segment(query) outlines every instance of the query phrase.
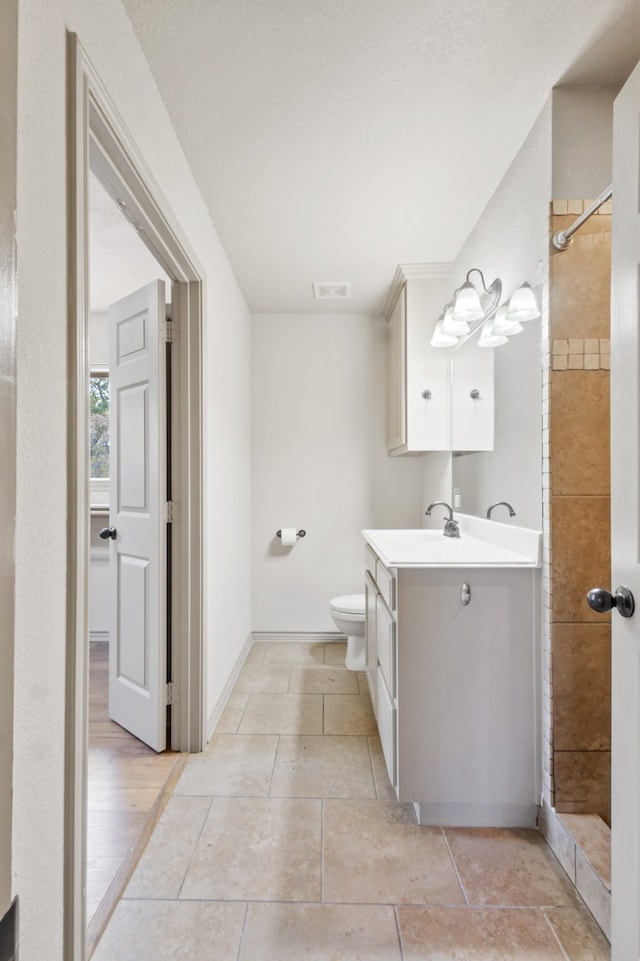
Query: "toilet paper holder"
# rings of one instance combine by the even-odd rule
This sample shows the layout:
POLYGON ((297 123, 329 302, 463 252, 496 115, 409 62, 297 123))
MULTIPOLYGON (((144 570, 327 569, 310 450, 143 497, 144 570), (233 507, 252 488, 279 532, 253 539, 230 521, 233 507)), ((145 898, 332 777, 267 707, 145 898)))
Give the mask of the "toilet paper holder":
MULTIPOLYGON (((301 538, 306 536, 306 531, 303 529, 301 529, 296 532, 298 538, 301 538)), ((276 536, 280 538, 282 535, 282 530, 280 529, 276 531, 276 536)))

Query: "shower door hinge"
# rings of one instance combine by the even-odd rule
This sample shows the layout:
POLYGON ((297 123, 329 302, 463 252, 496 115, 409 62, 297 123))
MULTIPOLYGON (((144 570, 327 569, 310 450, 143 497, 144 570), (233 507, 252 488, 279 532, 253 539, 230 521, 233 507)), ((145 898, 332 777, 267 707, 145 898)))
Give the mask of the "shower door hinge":
POLYGON ((165 523, 170 524, 178 520, 179 518, 179 505, 173 501, 166 501, 164 509, 164 519, 165 523))
POLYGON ((165 703, 167 706, 172 705, 176 703, 178 699, 178 693, 177 684, 174 682, 168 682, 165 686, 165 703))
POLYGON ((162 341, 166 343, 173 343, 179 341, 180 331, 180 326, 178 322, 172 321, 168 319, 160 322, 160 336, 162 341))

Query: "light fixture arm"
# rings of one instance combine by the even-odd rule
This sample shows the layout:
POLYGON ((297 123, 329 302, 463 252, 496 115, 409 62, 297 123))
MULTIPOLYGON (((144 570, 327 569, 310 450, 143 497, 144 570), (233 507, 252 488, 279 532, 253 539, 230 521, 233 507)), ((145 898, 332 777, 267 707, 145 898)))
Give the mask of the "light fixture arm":
POLYGON ((482 271, 478 268, 471 268, 466 275, 465 283, 471 283, 469 278, 472 273, 476 272, 480 274, 483 289, 484 293, 490 292, 486 286, 484 275, 482 271))

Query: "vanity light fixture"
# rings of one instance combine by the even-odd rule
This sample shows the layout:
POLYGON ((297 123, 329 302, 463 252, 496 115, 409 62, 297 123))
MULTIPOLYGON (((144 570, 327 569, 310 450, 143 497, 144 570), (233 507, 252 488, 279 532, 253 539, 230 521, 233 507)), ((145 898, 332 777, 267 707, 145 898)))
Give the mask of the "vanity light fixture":
POLYGON ((494 317, 492 331, 494 335, 499 335, 509 337, 522 332, 523 328, 521 324, 516 320, 510 320, 508 316, 508 305, 504 305, 499 308, 494 317))
POLYGON ((455 291, 453 302, 447 305, 435 326, 430 345, 437 348, 449 348, 465 341, 482 327, 478 347, 496 347, 507 343, 508 338, 523 331, 522 323, 541 316, 531 284, 526 281, 516 290, 507 303, 499 307, 502 290, 502 282, 498 277, 487 287, 481 270, 473 268, 467 272, 465 283, 455 291), (469 279, 472 273, 479 273, 483 289, 479 291, 469 279))
POLYGON ((490 318, 484 322, 478 342, 478 347, 485 348, 491 348, 501 346, 508 342, 508 337, 504 334, 499 334, 495 332, 494 323, 496 318, 490 318))
POLYGON ((487 289, 482 271, 477 268, 472 268, 467 273, 465 281, 455 294, 453 304, 453 319, 458 320, 464 320, 470 323, 486 320, 497 306, 499 302, 502 290, 502 283, 497 277, 487 289), (469 278, 472 273, 479 273, 483 289, 480 294, 469 278))
POLYGON ((439 348, 443 348, 455 346, 458 341, 458 337, 454 334, 448 334, 443 331, 443 318, 441 317, 436 324, 433 333, 431 341, 431 346, 439 348))
POLYGON ((457 338, 461 336, 466 336, 470 331, 468 320, 455 318, 454 309, 452 304, 448 304, 445 308, 442 320, 442 330, 443 334, 453 336, 457 338))
POLYGON ((509 301, 506 314, 507 319, 520 322, 526 322, 537 318, 541 315, 532 289, 529 283, 525 282, 514 292, 509 301))

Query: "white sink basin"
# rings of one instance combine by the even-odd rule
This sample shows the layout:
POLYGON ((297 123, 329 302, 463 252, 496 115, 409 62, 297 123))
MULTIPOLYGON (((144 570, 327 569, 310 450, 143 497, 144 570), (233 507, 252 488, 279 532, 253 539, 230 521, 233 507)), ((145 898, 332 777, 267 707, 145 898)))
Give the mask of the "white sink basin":
POLYGON ((442 530, 422 529, 366 530, 361 533, 387 567, 427 567, 431 566, 486 567, 540 567, 541 532, 464 515, 456 514, 461 530, 461 538, 444 537, 442 530))

